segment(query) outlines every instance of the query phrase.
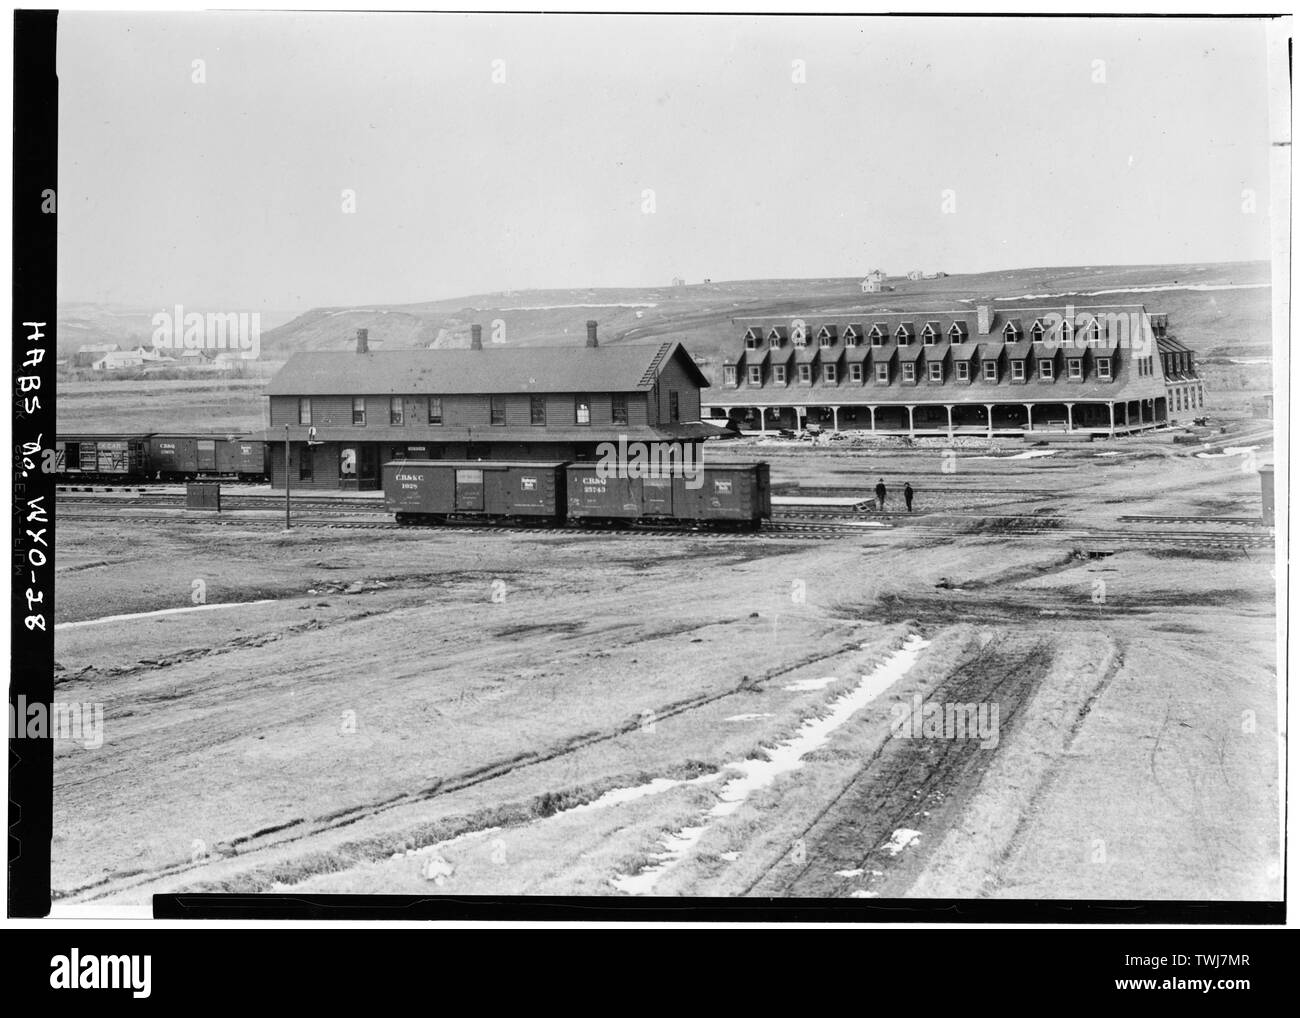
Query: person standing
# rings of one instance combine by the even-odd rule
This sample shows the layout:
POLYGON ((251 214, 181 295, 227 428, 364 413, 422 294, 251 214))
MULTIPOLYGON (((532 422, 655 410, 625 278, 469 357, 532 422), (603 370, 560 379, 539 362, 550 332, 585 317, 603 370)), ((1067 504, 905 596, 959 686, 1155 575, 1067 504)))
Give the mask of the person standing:
POLYGON ((912 511, 914 492, 909 482, 905 482, 903 489, 903 493, 907 512, 911 513, 912 511))
POLYGON ((874 490, 876 498, 878 511, 883 511, 885 507, 887 489, 882 478, 879 478, 874 490))

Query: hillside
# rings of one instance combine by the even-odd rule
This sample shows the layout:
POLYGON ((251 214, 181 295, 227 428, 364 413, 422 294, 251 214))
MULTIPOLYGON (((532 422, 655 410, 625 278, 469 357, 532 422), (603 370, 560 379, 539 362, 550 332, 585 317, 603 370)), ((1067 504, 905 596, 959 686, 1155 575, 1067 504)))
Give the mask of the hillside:
POLYGON ((357 327, 368 328, 372 347, 468 346, 471 323, 483 324, 485 343, 496 337, 507 345, 536 346, 572 344, 584 340, 586 319, 599 320, 601 343, 680 339, 707 369, 736 347, 736 318, 761 315, 789 316, 869 310, 940 310, 994 297, 1002 308, 1039 306, 1045 303, 1141 303, 1170 315, 1171 330, 1203 356, 1266 357, 1271 351, 1269 269, 1267 263, 1126 267, 1039 268, 915 281, 892 279, 893 292, 864 296, 856 279, 822 279, 731 281, 673 287, 552 290, 488 294, 408 305, 316 309, 262 335, 264 356, 282 358, 299 350, 350 349, 357 327))

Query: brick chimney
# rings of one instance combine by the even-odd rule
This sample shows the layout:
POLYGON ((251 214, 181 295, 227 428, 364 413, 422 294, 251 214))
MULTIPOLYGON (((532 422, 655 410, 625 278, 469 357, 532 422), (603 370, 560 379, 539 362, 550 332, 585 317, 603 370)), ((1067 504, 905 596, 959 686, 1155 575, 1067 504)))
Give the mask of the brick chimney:
POLYGON ((587 334, 586 347, 595 349, 598 345, 597 334, 597 327, 598 323, 594 320, 588 320, 586 323, 587 334))
POLYGON ((368 329, 359 327, 356 331, 356 352, 359 354, 368 354, 368 329))
POLYGON ((992 323, 994 314, 992 306, 987 304, 981 304, 976 307, 977 313, 977 327, 979 335, 989 335, 992 327, 992 323))
POLYGON ((471 336, 470 349, 475 350, 480 350, 483 348, 482 343, 482 327, 478 324, 471 324, 471 336))

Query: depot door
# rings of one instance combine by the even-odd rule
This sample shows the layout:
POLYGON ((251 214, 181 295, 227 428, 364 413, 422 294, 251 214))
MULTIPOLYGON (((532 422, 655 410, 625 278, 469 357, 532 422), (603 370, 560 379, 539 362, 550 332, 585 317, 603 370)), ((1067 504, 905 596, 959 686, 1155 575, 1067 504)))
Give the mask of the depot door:
POLYGON ((358 490, 376 490, 380 487, 378 450, 376 445, 368 443, 359 445, 358 454, 358 490))

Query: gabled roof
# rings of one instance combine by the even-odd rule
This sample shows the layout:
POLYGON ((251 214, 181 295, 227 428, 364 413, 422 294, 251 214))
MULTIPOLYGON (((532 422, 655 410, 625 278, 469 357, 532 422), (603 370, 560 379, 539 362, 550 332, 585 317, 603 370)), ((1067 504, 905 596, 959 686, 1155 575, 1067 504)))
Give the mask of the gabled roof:
POLYGON ((824 335, 832 339, 837 338, 838 332, 837 326, 833 324, 823 325, 818 331, 817 336, 819 340, 824 335))
POLYGON ((898 347, 899 361, 914 361, 920 357, 925 348, 919 344, 909 344, 911 345, 898 347))
POLYGON ((789 339, 789 330, 784 326, 773 326, 767 331, 766 338, 770 340, 775 337, 781 340, 789 339))
POLYGON ((426 349, 381 351, 362 354, 350 352, 314 352, 293 354, 266 388, 266 395, 386 395, 617 392, 648 391, 669 361, 676 361, 699 387, 709 386, 708 381, 679 342, 659 344, 627 344, 603 347, 544 347, 485 349, 426 349))
POLYGON ((900 322, 897 327, 893 330, 893 335, 897 336, 901 334, 913 339, 916 334, 914 324, 909 321, 904 322, 900 322))

